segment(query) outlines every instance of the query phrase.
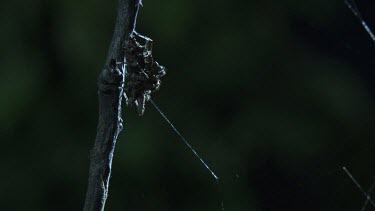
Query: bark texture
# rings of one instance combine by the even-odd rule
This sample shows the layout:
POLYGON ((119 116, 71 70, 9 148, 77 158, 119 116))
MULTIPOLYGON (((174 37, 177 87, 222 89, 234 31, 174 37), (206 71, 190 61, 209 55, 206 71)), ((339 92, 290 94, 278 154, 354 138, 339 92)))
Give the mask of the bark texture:
POLYGON ((134 31, 138 11, 141 1, 139 0, 118 0, 118 4, 117 15, 114 32, 105 63, 102 71, 99 77, 98 84, 99 110, 99 117, 97 129, 97 134, 95 142, 90 154, 90 161, 88 185, 84 207, 83 211, 103 211, 108 194, 108 190, 113 156, 116 140, 119 133, 122 129, 121 106, 125 76, 125 65, 116 65, 116 61, 125 62, 124 53, 125 42, 134 31))

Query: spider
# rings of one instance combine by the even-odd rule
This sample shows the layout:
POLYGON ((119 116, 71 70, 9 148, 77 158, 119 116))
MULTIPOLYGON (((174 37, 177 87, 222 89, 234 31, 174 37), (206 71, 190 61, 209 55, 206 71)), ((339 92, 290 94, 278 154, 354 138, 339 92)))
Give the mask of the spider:
POLYGON ((125 43, 124 54, 125 52, 126 68, 125 79, 124 96, 127 106, 135 105, 138 111, 139 116, 142 116, 145 110, 145 103, 151 99, 151 93, 159 89, 161 83, 161 79, 166 73, 166 69, 162 66, 157 63, 153 58, 152 53, 152 46, 153 40, 147 37, 134 32, 125 43), (137 36, 145 41, 144 45, 140 44, 137 40, 137 36))

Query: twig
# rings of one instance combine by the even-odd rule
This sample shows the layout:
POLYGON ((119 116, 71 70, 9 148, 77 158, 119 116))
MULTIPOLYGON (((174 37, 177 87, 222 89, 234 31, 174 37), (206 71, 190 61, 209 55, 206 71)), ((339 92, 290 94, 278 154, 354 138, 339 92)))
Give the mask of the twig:
POLYGON ((123 88, 125 72, 125 65, 120 66, 116 65, 116 61, 120 61, 124 62, 124 50, 125 42, 134 30, 138 11, 141 1, 139 0, 118 0, 117 18, 112 39, 104 66, 98 81, 99 113, 99 118, 98 122, 96 139, 90 155, 90 162, 88 184, 84 207, 83 211, 103 211, 108 194, 108 189, 114 150, 117 137, 122 128, 121 109, 121 103, 123 92, 123 88))

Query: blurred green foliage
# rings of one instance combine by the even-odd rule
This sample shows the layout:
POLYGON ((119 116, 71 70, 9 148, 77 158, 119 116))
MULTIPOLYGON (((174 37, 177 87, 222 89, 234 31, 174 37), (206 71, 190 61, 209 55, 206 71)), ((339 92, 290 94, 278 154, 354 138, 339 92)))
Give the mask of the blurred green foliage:
MULTIPOLYGON (((214 1, 144 1, 137 22, 137 31, 154 39, 154 56, 168 71, 160 91, 152 97, 221 178, 219 186, 149 104, 144 116, 139 119, 134 108, 124 108, 124 129, 119 138, 116 148, 107 210, 196 210, 220 210, 220 202, 224 202, 226 210, 243 210, 264 211, 280 209, 285 210, 360 210, 364 199, 340 168, 346 165, 367 190, 375 176, 374 165, 375 95, 374 48, 369 38, 342 1, 214 1)), ((96 80, 103 64, 113 30, 116 6, 115 1, 69 1, 4 1, 0 10, 1 33, 0 80, 0 134, 2 143, 0 185, 1 210, 82 210, 87 180, 89 151, 95 139, 97 114, 96 80)), ((365 18, 373 25, 375 3, 360 1, 365 18)))

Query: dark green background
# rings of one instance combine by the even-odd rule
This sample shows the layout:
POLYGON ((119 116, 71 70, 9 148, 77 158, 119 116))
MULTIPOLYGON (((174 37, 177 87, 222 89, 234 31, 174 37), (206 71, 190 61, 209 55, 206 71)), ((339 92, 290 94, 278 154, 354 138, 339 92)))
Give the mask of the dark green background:
MULTIPOLYGON (((124 108, 124 129, 119 137, 115 153, 107 210, 146 210, 194 211, 219 210, 223 200, 227 211, 320 210, 360 210, 365 199, 340 168, 346 165, 366 190, 375 178, 374 164, 375 98, 375 49, 374 44, 342 0, 289 1, 257 1, 145 0, 137 22, 137 31, 154 39, 154 57, 168 69, 161 88, 153 97, 156 102, 213 169, 222 179, 218 187, 212 177, 149 104, 143 117, 138 117, 134 108, 124 108)), ((96 136, 97 108, 96 80, 103 65, 113 30, 116 6, 115 1, 93 0, 74 1, 70 0, 24 0, 20 1, 3 1, 0 10, 1 37, 0 72, 0 129, 1 139, 0 210, 8 211, 41 210, 45 211, 82 210, 87 182, 89 152, 96 136)), ((370 26, 375 26, 375 2, 360 0, 359 5, 370 26)))

